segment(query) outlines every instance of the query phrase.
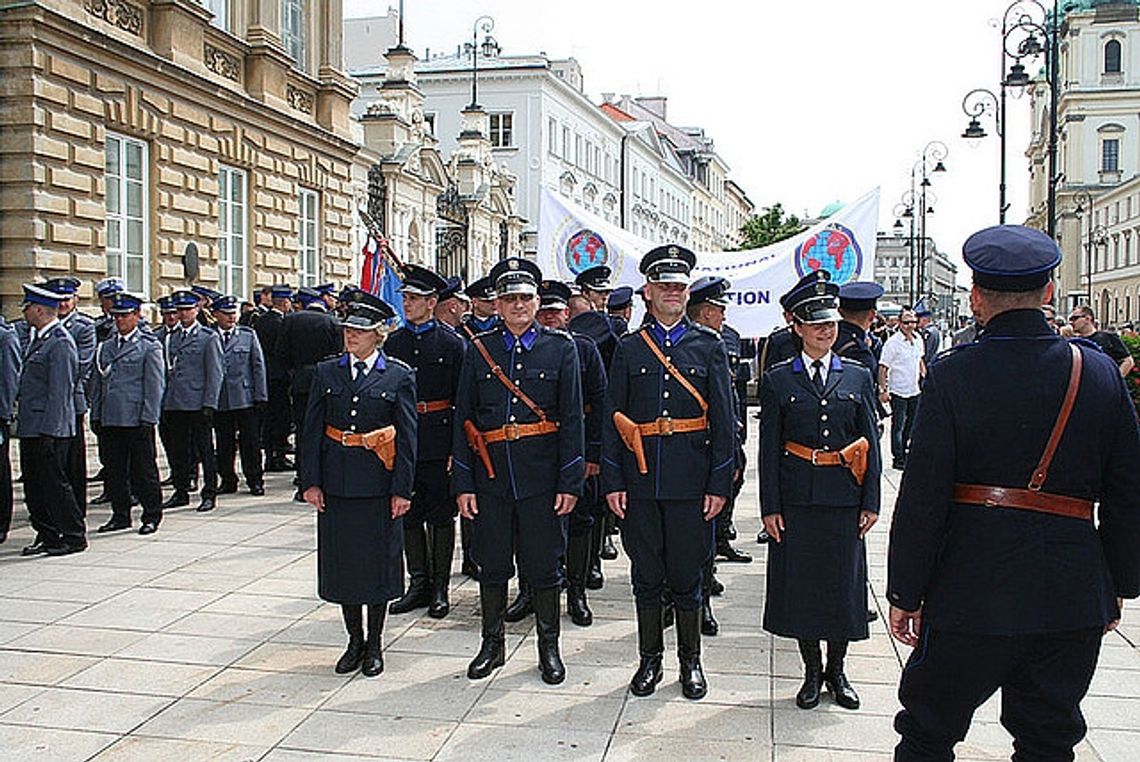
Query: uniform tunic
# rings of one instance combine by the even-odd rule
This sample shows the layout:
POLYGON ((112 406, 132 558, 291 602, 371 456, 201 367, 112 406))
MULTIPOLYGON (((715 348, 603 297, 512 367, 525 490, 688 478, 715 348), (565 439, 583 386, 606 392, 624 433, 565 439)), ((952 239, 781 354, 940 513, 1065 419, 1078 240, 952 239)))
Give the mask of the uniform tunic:
POLYGON ((761 418, 762 515, 783 514, 785 528, 780 542, 768 544, 767 592, 763 628, 780 636, 812 640, 857 640, 867 638, 865 544, 859 537, 858 517, 860 510, 879 512, 881 463, 874 402, 875 388, 868 370, 859 364, 833 355, 822 394, 816 389, 800 357, 777 365, 764 375, 761 386, 761 418), (840 450, 862 436, 871 444, 864 484, 860 487, 849 470, 841 466, 816 466, 785 451, 784 443, 790 441, 815 449, 840 450))
POLYGON ((391 518, 390 499, 393 495, 412 498, 417 439, 415 406, 416 392, 414 372, 405 364, 380 353, 373 368, 360 379, 352 380, 354 357, 347 354, 318 363, 313 373, 305 421, 299 471, 302 491, 314 486, 322 488, 326 508, 317 514, 318 564, 318 593, 323 600, 344 604, 381 604, 404 594, 403 549, 403 518, 391 518), (362 434, 390 425, 396 425, 396 454, 393 471, 388 471, 372 450, 344 446, 326 436, 326 426, 362 434))

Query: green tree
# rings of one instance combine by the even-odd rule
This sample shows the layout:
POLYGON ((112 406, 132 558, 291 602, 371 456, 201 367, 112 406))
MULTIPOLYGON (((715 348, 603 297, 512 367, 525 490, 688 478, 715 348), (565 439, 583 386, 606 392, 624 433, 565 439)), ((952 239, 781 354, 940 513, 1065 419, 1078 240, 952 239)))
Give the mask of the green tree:
POLYGON ((803 231, 806 226, 794 215, 786 215, 779 202, 771 206, 763 208, 759 214, 755 214, 749 218, 741 228, 743 238, 742 249, 760 248, 789 238, 803 231))

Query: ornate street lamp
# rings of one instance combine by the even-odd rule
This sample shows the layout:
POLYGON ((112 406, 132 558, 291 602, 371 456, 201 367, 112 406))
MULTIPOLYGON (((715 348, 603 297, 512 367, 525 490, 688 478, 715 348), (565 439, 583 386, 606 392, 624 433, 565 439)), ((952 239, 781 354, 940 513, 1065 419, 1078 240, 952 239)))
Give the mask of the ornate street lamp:
POLYGON ((1006 172, 1007 168, 1005 130, 1005 89, 1003 85, 1000 89, 1000 96, 985 88, 976 88, 967 93, 962 102, 963 112, 971 119, 961 137, 975 141, 988 135, 978 119, 983 115, 992 112, 995 120, 995 128, 1000 141, 999 202, 999 224, 1005 224, 1005 218, 1008 207, 1006 200, 1006 172))
POLYGON ((1093 211, 1094 198, 1088 191, 1081 191, 1074 196, 1077 205, 1074 211, 1078 217, 1083 217, 1087 212, 1088 224, 1088 233, 1085 244, 1086 258, 1087 304, 1091 307, 1093 303, 1093 286, 1092 279, 1094 260, 1094 249, 1107 244, 1107 229, 1102 225, 1096 223, 1093 211))
POLYGON ((928 189, 931 185, 930 174, 947 172, 944 162, 949 153, 946 144, 936 140, 928 143, 922 150, 919 160, 911 168, 911 200, 917 202, 913 207, 917 212, 919 228, 918 232, 917 287, 914 282, 914 274, 912 270, 912 308, 917 296, 922 296, 925 285, 924 272, 925 268, 926 228, 926 217, 933 212, 933 204, 936 200, 928 189), (917 188, 916 194, 916 180, 920 178, 917 188))
POLYGON ((498 43, 491 35, 495 25, 494 19, 489 16, 480 16, 473 24, 473 35, 470 47, 472 58, 471 104, 467 106, 469 110, 476 110, 480 108, 477 97, 478 58, 481 47, 484 57, 489 58, 497 54, 501 49, 498 43), (485 36, 481 46, 478 41, 478 36, 481 29, 485 36))
POLYGON ((915 300, 915 228, 914 195, 913 190, 905 192, 894 209, 895 222, 893 227, 896 236, 901 237, 904 226, 901 219, 909 219, 908 249, 908 294, 911 305, 915 300))

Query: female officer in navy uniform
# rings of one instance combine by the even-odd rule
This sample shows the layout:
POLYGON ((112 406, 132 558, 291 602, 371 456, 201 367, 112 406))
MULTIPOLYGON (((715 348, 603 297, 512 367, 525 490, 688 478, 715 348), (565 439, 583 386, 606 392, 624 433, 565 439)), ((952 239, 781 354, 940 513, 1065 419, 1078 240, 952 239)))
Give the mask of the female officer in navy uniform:
POLYGON ((849 641, 868 638, 864 537, 877 519, 880 498, 879 481, 881 469, 875 411, 875 388, 870 372, 857 362, 841 359, 831 351, 837 335, 839 288, 820 274, 815 282, 804 283, 788 295, 788 308, 803 349, 793 358, 776 365, 764 375, 761 386, 762 423, 761 427, 762 507, 764 526, 774 542, 769 545, 764 629, 779 635, 798 639, 806 677, 795 701, 804 710, 817 706, 824 683, 840 707, 858 709, 860 699, 845 677, 843 663, 849 641), (822 663, 820 640, 828 640, 827 670, 822 663))
POLYGON ((367 677, 382 673, 381 633, 388 602, 404 593, 402 516, 409 509, 413 486, 416 445, 416 391, 413 371, 404 362, 388 357, 378 348, 385 323, 395 315, 391 307, 377 297, 364 292, 354 292, 342 324, 347 353, 317 364, 306 413, 300 463, 301 488, 305 499, 318 510, 318 585, 320 598, 341 605, 350 643, 336 665, 336 673, 346 674, 360 667, 367 677), (368 632, 365 640, 361 605, 368 604, 368 632))

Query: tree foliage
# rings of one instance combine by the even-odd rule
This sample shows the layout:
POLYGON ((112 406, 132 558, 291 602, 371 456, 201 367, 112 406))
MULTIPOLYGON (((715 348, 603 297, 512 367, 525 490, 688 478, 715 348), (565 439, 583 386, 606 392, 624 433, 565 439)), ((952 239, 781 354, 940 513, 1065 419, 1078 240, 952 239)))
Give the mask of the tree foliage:
POLYGON ((760 248, 789 238, 803 231, 806 227, 796 215, 786 215, 780 202, 771 206, 763 208, 759 214, 755 214, 748 219, 741 229, 743 240, 742 249, 760 248))

